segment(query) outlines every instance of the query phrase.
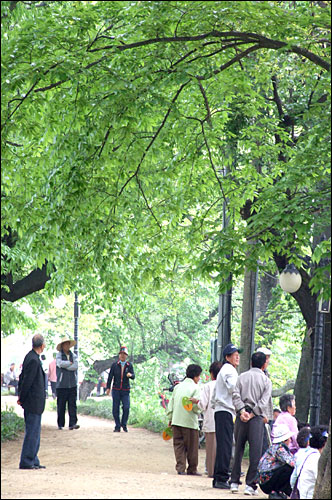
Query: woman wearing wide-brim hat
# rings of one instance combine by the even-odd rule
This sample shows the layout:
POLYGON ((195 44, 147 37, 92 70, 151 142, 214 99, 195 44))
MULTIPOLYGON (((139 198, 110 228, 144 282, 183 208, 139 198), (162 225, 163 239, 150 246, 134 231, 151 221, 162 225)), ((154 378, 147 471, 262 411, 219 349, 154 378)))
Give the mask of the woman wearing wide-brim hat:
POLYGON ((61 430, 65 427, 65 415, 67 403, 68 403, 69 423, 69 429, 72 430, 77 429, 80 427, 77 423, 77 409, 76 405, 77 389, 77 379, 78 363, 76 354, 69 350, 70 348, 76 345, 76 341, 65 336, 58 344, 57 347, 58 352, 56 356, 56 361, 57 381, 56 385, 57 395, 57 417, 58 429, 61 430))

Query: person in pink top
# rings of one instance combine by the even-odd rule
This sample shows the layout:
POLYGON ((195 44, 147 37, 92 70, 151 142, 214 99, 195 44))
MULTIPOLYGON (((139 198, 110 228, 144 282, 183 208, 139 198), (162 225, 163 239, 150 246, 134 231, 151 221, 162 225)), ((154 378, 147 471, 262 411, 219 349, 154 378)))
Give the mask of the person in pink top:
POLYGON ((296 409, 295 396, 291 394, 285 394, 279 399, 279 404, 281 411, 274 424, 272 430, 272 438, 273 436, 273 429, 281 424, 285 424, 294 434, 290 439, 289 449, 293 455, 298 451, 299 447, 296 439, 298 432, 298 428, 297 421, 295 417, 296 409))
POLYGON ((48 380, 50 381, 53 399, 56 399, 56 383, 57 379, 56 372, 56 353, 53 353, 53 357, 54 357, 53 361, 49 364, 48 376, 48 380))

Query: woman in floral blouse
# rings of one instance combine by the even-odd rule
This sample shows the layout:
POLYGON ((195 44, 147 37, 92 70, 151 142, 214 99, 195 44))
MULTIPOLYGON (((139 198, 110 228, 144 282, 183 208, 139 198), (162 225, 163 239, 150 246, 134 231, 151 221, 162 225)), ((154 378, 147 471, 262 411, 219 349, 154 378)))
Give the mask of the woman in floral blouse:
POLYGON ((294 458, 288 447, 290 442, 290 438, 295 434, 284 424, 279 425, 274 427, 274 431, 273 444, 263 455, 260 460, 258 468, 259 481, 260 487, 264 493, 269 494, 269 498, 286 498, 291 495, 290 477, 293 471, 295 464, 294 458))

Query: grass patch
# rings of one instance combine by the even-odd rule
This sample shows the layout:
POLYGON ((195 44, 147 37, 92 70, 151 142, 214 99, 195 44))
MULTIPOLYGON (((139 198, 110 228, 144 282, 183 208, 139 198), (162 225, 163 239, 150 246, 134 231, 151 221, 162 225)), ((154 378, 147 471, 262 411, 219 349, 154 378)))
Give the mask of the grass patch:
POLYGON ((16 439, 19 435, 25 429, 24 418, 20 417, 15 413, 13 408, 6 405, 5 410, 1 412, 1 442, 4 442, 10 440, 16 439))

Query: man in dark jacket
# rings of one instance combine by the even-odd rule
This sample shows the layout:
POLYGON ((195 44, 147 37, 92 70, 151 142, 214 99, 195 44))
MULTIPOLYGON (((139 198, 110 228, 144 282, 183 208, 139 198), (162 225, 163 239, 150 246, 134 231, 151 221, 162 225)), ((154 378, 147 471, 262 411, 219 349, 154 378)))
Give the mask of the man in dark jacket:
POLYGON ((112 392, 113 404, 113 415, 115 422, 115 427, 114 432, 120 432, 121 426, 125 432, 128 432, 127 423, 129 415, 130 401, 130 390, 129 377, 133 380, 135 376, 132 364, 127 361, 128 351, 126 347, 122 346, 119 352, 119 360, 112 364, 107 383, 107 395, 109 395, 111 386, 113 380, 112 392), (120 402, 122 402, 122 410, 123 408, 121 423, 120 420, 120 402))
POLYGON ((39 463, 38 453, 40 444, 41 416, 45 407, 45 376, 39 356, 43 352, 45 345, 43 336, 36 334, 32 340, 32 349, 25 357, 23 362, 22 371, 19 378, 18 391, 18 399, 17 403, 24 408, 25 434, 21 455, 19 469, 37 469, 46 468, 39 463))

